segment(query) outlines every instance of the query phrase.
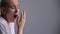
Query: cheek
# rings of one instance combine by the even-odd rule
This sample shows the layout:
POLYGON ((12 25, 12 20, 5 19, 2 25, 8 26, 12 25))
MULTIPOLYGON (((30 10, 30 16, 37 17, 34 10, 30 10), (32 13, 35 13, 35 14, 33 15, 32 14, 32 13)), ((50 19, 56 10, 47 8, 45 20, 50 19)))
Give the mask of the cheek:
POLYGON ((8 15, 13 15, 15 10, 13 9, 8 9, 7 12, 8 15))

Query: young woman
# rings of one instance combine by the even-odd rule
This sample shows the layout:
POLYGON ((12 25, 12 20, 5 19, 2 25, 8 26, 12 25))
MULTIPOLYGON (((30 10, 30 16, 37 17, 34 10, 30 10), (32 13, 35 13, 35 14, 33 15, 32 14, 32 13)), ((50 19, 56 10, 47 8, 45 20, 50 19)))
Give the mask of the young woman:
POLYGON ((1 10, 0 23, 0 34, 23 34, 23 30, 26 19, 26 12, 24 10, 21 12, 21 16, 20 20, 18 14, 19 16, 19 5, 18 0, 1 0, 0 6, 1 4, 0 8, 1 10), (16 25, 17 23, 17 29, 14 27, 16 27, 15 23, 16 25), (19 20, 18 21, 18 19, 19 19, 19 20))

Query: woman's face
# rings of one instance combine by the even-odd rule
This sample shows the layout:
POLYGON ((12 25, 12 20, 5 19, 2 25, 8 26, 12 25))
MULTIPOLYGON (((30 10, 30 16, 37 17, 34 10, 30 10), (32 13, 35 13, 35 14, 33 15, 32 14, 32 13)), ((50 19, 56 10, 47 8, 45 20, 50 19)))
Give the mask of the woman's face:
POLYGON ((7 18, 11 18, 9 19, 14 21, 18 16, 19 12, 19 5, 18 0, 9 0, 8 3, 9 1, 9 6, 5 9, 5 13, 7 18))

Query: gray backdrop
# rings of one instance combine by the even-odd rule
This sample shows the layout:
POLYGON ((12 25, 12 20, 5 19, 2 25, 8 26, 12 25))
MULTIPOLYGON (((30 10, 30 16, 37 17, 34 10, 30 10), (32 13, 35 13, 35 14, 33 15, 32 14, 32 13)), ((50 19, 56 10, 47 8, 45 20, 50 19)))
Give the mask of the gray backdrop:
POLYGON ((27 18, 26 23, 24 29, 24 34, 60 34, 60 11, 59 13, 60 7, 60 2, 59 4, 60 0, 20 0, 20 2, 21 8, 25 9, 27 14, 27 18))

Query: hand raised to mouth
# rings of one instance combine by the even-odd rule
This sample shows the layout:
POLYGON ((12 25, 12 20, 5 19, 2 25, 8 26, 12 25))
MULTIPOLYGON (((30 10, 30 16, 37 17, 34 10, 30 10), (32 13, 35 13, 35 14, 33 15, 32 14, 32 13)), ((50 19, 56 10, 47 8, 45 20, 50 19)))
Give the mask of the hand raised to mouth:
POLYGON ((22 34, 24 25, 26 20, 26 12, 23 10, 21 13, 21 17, 19 21, 18 22, 18 17, 17 20, 18 30, 18 34, 22 34))

